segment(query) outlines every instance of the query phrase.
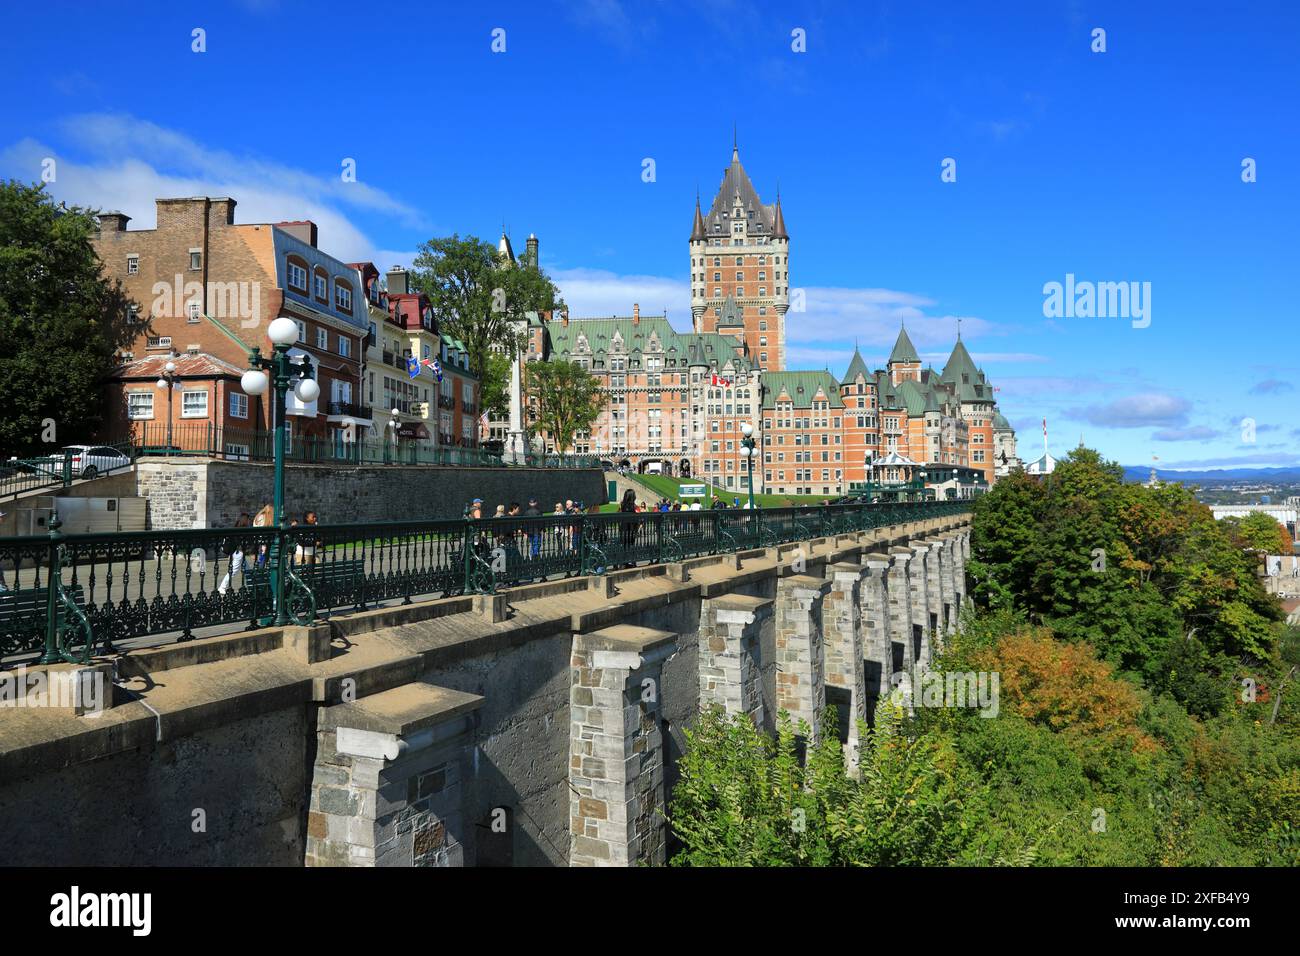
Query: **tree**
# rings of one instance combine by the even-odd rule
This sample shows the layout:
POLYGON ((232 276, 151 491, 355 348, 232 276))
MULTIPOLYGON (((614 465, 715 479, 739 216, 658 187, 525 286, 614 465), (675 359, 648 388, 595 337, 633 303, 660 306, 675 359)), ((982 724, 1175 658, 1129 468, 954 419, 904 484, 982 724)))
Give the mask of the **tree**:
POLYGON ((455 233, 451 237, 435 238, 421 245, 411 273, 412 288, 428 296, 442 333, 459 339, 466 347, 472 372, 480 378, 485 396, 503 385, 496 379, 502 367, 489 361, 494 349, 512 354, 524 346, 513 324, 525 319, 527 313, 563 309, 563 302, 550 278, 535 263, 512 264, 503 258, 491 244, 470 235, 463 240, 455 233))
POLYGON ((1049 631, 1038 629, 1005 635, 993 649, 981 649, 972 654, 973 662, 983 670, 1000 674, 1000 707, 1059 733, 1064 733, 1136 753, 1154 750, 1154 742, 1137 725, 1141 703, 1132 685, 1114 678, 1111 666, 1098 658, 1092 648, 1085 643, 1068 644, 1055 640, 1049 631))
POLYGON ((571 447, 576 433, 589 428, 598 418, 604 403, 604 394, 595 378, 583 366, 567 361, 531 362, 527 368, 527 389, 529 397, 535 400, 537 412, 535 423, 539 429, 549 433, 557 451, 562 453, 571 447))
POLYGON ((119 285, 107 281, 89 239, 97 226, 90 210, 56 207, 41 185, 30 186, 11 180, 0 186, 0 452, 22 456, 50 453, 51 448, 91 439, 103 420, 103 385, 117 367, 116 352, 147 326, 128 327, 128 300, 119 285))
POLYGON ((1270 515, 1264 512, 1251 512, 1244 517, 1232 516, 1222 519, 1222 523, 1237 546, 1264 554, 1281 555, 1289 555, 1294 551, 1291 538, 1285 527, 1270 515))
POLYGON ((481 411, 487 415, 489 419, 505 419, 509 413, 509 381, 512 361, 505 354, 498 352, 490 352, 487 357, 485 376, 482 381, 481 400, 481 411))

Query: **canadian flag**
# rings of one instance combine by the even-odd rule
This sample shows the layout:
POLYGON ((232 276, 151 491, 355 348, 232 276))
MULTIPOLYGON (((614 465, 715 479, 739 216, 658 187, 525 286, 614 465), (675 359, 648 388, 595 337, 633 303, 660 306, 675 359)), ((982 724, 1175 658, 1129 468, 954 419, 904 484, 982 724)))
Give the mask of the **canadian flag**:
POLYGON ((711 377, 711 382, 712 386, 731 387, 732 382, 729 378, 713 373, 711 377))

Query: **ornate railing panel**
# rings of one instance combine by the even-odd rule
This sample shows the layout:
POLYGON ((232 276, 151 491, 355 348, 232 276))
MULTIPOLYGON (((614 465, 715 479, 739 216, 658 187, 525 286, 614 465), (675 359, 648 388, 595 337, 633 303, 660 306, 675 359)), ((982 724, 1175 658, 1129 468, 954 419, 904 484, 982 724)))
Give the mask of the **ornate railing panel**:
POLYGON ((268 528, 216 529, 61 535, 52 521, 51 535, 0 539, 0 665, 41 655, 49 659, 81 659, 90 647, 109 647, 154 635, 173 634, 186 641, 203 628, 234 625, 259 626, 273 619, 276 603, 271 572, 278 549, 285 554, 284 608, 290 620, 307 621, 333 613, 465 593, 480 593, 530 582, 775 545, 970 511, 969 501, 842 505, 777 509, 574 514, 290 527, 281 532, 268 528), (50 606, 58 608, 54 628, 48 627, 50 606))

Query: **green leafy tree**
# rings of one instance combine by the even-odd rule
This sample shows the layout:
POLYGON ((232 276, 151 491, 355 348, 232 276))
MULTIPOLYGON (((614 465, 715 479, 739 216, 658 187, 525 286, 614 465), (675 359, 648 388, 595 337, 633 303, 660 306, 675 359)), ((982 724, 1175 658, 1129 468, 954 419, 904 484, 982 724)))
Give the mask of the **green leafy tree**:
POLYGON ((1293 552, 1292 540, 1286 528, 1270 515, 1264 512, 1251 512, 1244 516, 1232 516, 1222 519, 1222 524, 1238 546, 1264 554, 1288 555, 1293 552))
POLYGON ((595 378, 580 365, 567 361, 531 362, 527 368, 527 390, 536 410, 535 426, 550 435, 557 451, 564 452, 571 448, 575 434, 590 427, 598 418, 604 403, 604 394, 595 378))
POLYGON ((486 361, 485 372, 482 385, 481 411, 486 413, 490 419, 505 419, 509 413, 509 381, 512 362, 508 356, 500 352, 489 352, 486 361))
POLYGON ((127 327, 128 302, 119 285, 106 280, 90 240, 97 226, 90 210, 56 207, 42 187, 11 181, 0 184, 0 410, 0 452, 21 456, 49 453, 53 448, 91 439, 104 419, 103 385, 117 366, 115 354, 146 326, 127 327), (54 444, 48 444, 50 420, 54 425, 54 444))
POLYGON ((432 239, 422 245, 412 265, 411 287, 428 296, 442 332, 463 341, 468 353, 471 371, 488 387, 489 357, 495 349, 511 354, 523 346, 513 324, 525 319, 527 313, 563 309, 563 304, 552 281, 538 265, 528 262, 516 265, 508 264, 492 245, 471 235, 463 239, 456 235, 432 239))

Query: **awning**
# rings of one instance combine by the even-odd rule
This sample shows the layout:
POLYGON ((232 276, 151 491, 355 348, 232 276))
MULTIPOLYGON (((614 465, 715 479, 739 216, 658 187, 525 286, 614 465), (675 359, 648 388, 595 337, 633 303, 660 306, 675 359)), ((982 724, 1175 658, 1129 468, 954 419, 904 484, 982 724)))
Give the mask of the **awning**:
POLYGON ((423 423, 415 422, 413 423, 401 423, 398 428, 398 437, 412 439, 427 439, 431 437, 427 428, 423 423))

